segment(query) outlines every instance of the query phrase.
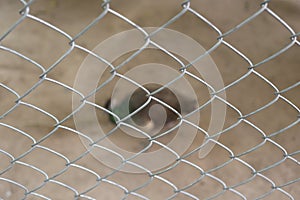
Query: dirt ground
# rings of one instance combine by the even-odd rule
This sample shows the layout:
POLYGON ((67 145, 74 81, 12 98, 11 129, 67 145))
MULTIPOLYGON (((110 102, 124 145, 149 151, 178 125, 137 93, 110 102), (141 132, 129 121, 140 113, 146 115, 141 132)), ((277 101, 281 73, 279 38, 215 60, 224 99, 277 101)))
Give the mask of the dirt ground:
MULTIPOLYGON (((268 193, 264 199, 300 199, 300 166, 299 162, 300 130, 299 123, 265 141, 262 133, 269 135, 283 129, 293 123, 299 121, 300 87, 296 87, 283 94, 297 109, 281 97, 269 107, 249 117, 238 125, 221 135, 219 142, 205 158, 199 159, 196 153, 188 156, 184 162, 152 179, 146 173, 140 174, 120 172, 106 166, 89 153, 85 154, 86 148, 77 133, 66 128, 76 128, 72 117, 62 123, 58 130, 53 126, 57 123, 50 117, 25 104, 29 103, 50 113, 61 121, 72 112, 72 92, 50 81, 45 81, 22 99, 22 103, 11 112, 0 119, 0 199, 23 199, 25 190, 11 181, 24 185, 30 191, 36 188, 35 192, 51 199, 73 199, 77 192, 96 199, 143 199, 132 194, 126 195, 122 187, 151 199, 166 199, 174 195, 174 186, 181 191, 173 199, 192 199, 186 192, 200 199, 208 199, 219 193, 214 199, 242 199, 238 192, 248 199, 254 199, 268 193), (231 161, 229 152, 224 146, 231 150, 238 158, 231 161), (32 148, 33 141, 30 137, 40 142, 36 147, 32 148), (242 154, 260 144, 264 145, 248 153, 242 154), (6 152, 19 160, 11 163, 12 159, 6 152), (201 170, 208 174, 201 179, 201 170), (10 127, 24 131, 23 135, 10 127), (69 161, 74 164, 65 166, 69 161), (194 163, 199 169, 189 164, 194 163), (103 181, 95 181, 101 177, 103 181)), ((69 49, 68 39, 52 29, 32 19, 24 19, 0 44, 0 116, 15 105, 17 96, 3 87, 7 86, 22 95, 38 81, 42 71, 31 63, 6 51, 2 47, 13 49, 32 59, 47 69, 69 49)), ((272 55, 290 43, 291 34, 281 23, 268 13, 264 12, 239 30, 225 37, 226 41, 243 53, 255 64, 272 55)), ((46 21, 73 37, 77 34, 102 12, 101 1, 57 0, 39 0, 30 5, 30 14, 46 21)), ((111 0, 110 7, 142 27, 159 27, 182 10, 181 1, 167 0, 162 1, 138 0, 111 0)), ((213 0, 209 1, 191 1, 191 7, 209 20, 224 33, 228 31, 260 9, 260 1, 213 0)), ((227 100, 244 114, 248 114, 275 99, 275 89, 264 80, 253 74, 226 90, 227 100)), ((296 44, 277 57, 259 66, 254 70, 267 79, 280 91, 298 82, 300 73, 300 46, 296 44)), ((210 49, 217 41, 218 33, 192 13, 187 13, 167 27, 190 36, 206 49, 210 49)), ((76 40, 78 45, 91 50, 108 37, 134 27, 114 15, 109 14, 96 25, 76 40)), ((226 86, 248 72, 249 64, 225 45, 221 45, 210 54, 221 74, 226 86)), ((76 48, 46 76, 73 88, 78 70, 88 53, 76 48)), ((284 20, 296 33, 300 31, 300 2, 296 0, 275 0, 270 2, 269 8, 284 20)), ((19 11, 23 5, 18 1, 0 0, 0 37, 20 18, 19 11)), ((161 63, 178 68, 178 63, 154 52, 144 52, 121 69, 122 74, 140 64, 152 62, 161 63)), ((125 149, 136 153, 145 147, 145 141, 128 136, 118 131, 109 137, 112 142, 125 149)), ((200 106, 210 98, 205 86, 191 78, 189 80, 197 94, 200 106)), ((113 81, 96 94, 96 103, 103 106, 110 97, 114 86, 113 81)), ((238 122, 238 113, 228 105, 224 130, 238 122)), ((98 110, 97 115, 105 133, 115 127, 109 120, 108 114, 98 110)), ((206 130, 210 120, 210 107, 201 110, 200 126, 206 130)), ((187 152, 191 152, 203 143, 203 135, 199 132, 187 152)), ((26 199, 44 199, 30 193, 26 199)), ((91 131, 96 128, 92 125, 88 124, 91 131)), ((112 63, 120 63, 124 57, 112 63)), ((170 141, 169 136, 161 140, 170 141)), ((79 199, 89 199, 83 195, 79 199)), ((107 76, 99 81, 105 81, 107 76)))

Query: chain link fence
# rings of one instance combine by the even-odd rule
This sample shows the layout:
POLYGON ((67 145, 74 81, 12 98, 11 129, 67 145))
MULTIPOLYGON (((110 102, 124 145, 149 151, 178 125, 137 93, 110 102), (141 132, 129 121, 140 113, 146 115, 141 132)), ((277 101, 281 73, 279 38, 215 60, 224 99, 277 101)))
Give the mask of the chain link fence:
POLYGON ((300 195, 300 166, 299 107, 300 91, 299 22, 300 4, 297 0, 259 1, 133 1, 68 1, 0 0, 0 101, 0 199, 298 199, 300 195), (113 96, 119 82, 123 85, 128 84, 133 87, 133 98, 145 100, 139 103, 131 103, 128 114, 116 111, 124 99, 113 96), (174 39, 170 30, 175 30, 187 36, 203 46, 202 52, 184 42, 180 43, 181 36, 174 39), (217 67, 218 77, 206 78, 205 68, 209 73, 215 69, 207 65, 199 71, 196 66, 208 57, 217 67), (183 84, 176 85, 177 90, 166 90, 184 78, 195 95, 194 99, 185 91, 189 88, 183 84), (152 63, 144 75, 139 76, 136 66, 152 63), (156 85, 154 89, 139 81, 150 77, 156 85), (217 118, 213 113, 216 107, 223 107, 227 113, 217 113, 217 118), (157 104, 165 112, 145 109, 157 104), (164 76, 164 65, 176 71, 164 76), (118 36, 114 43, 105 44, 106 38, 118 36), (119 50, 123 53, 118 57, 109 57, 110 53, 119 50), (158 132, 152 132, 161 121, 165 122, 158 132), (223 126, 219 130, 211 121, 215 119, 223 126), (167 160, 171 161, 159 167, 152 166, 167 160), (190 143, 187 147, 181 145, 187 137, 190 143), (136 42, 137 46, 126 51, 126 47, 136 42), (156 72, 153 63, 163 64, 156 72), (178 134, 180 127, 187 127, 182 135, 178 134), (138 78, 129 74, 134 68, 138 78), (219 76, 222 84, 213 84, 219 76), (181 96, 185 103, 177 107, 181 96), (196 115, 201 117, 197 121, 190 119, 196 115), (176 145, 169 145, 177 136, 176 145), (97 70, 104 68, 101 77, 97 70), (99 52, 94 48, 100 43, 99 52), (172 43, 178 52, 172 51, 172 43), (89 69, 86 75, 81 69, 89 69), (128 120, 131 116, 135 123, 128 120), (158 156, 151 154, 159 151, 158 156), (125 35, 116 35, 125 31, 125 35), (181 112, 187 106, 187 112, 181 112))

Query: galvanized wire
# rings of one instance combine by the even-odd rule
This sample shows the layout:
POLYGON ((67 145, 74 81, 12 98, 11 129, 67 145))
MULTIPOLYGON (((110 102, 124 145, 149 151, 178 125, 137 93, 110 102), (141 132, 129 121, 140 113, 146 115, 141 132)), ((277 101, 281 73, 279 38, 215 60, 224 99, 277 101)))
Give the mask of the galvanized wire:
MULTIPOLYGON (((17 57, 32 64, 39 72, 35 83, 26 88, 25 92, 18 92, 19 85, 9 85, 4 81, 0 83, 0 88, 14 97, 10 102, 11 105, 0 113, 0 125, 2 134, 7 136, 0 141, 0 154, 3 159, 0 170, 0 199, 29 199, 33 198, 42 199, 50 199, 54 198, 51 193, 44 192, 52 183, 59 189, 55 190, 64 200, 65 190, 71 193, 74 199, 105 199, 101 192, 96 195, 90 192, 100 188, 105 184, 113 186, 110 194, 120 190, 124 193, 121 199, 152 199, 159 196, 159 190, 155 191, 153 195, 144 192, 154 181, 160 182, 161 186, 171 188, 172 192, 166 199, 203 199, 198 194, 190 191, 195 186, 201 191, 205 184, 201 186, 201 181, 208 179, 220 187, 211 188, 212 194, 207 195, 204 199, 262 199, 266 198, 277 199, 298 199, 300 194, 300 168, 299 155, 300 151, 299 124, 300 118, 299 99, 291 99, 287 93, 291 92, 297 97, 297 89, 299 90, 300 81, 292 83, 284 88, 278 86, 262 73, 264 64, 269 62, 294 48, 300 48, 299 33, 289 21, 284 19, 271 8, 272 1, 262 1, 257 11, 226 31, 214 24, 213 19, 207 19, 199 10, 193 8, 193 1, 183 2, 181 11, 159 26, 155 31, 148 33, 144 28, 113 8, 110 1, 104 1, 101 13, 81 30, 73 36, 60 27, 54 25, 31 13, 30 8, 37 2, 33 0, 28 1, 20 0, 23 6, 19 13, 20 17, 6 30, 2 32, 0 39, 0 50, 17 57), (127 77, 120 70, 143 52, 151 44, 174 60, 182 67, 178 70, 181 74, 163 87, 166 87, 183 77, 191 77, 210 89, 210 100, 187 115, 182 115, 169 105, 152 95, 159 92, 162 88, 152 93, 134 80, 127 77), (172 129, 160 136, 150 137, 147 133, 126 122, 126 119, 139 112, 142 108, 122 119, 105 107, 92 102, 89 98, 97 94, 116 77, 126 80, 134 85, 143 89, 150 96, 149 100, 158 102, 178 115, 180 122, 172 129), (78 42, 86 34, 104 19, 108 15, 113 15, 143 34, 145 38, 143 46, 117 65, 109 61, 78 42), (186 64, 179 56, 173 54, 152 39, 156 35, 161 31, 182 18, 185 13, 191 14, 211 28, 217 35, 215 44, 203 54, 186 64), (267 14, 279 23, 289 34, 285 41, 290 41, 271 55, 256 63, 227 39, 263 14, 267 14), (40 26, 50 29, 66 39, 66 51, 49 66, 45 66, 32 58, 27 54, 11 47, 4 41, 26 20, 32 20, 40 26), (49 75, 73 53, 76 49, 91 55, 111 68, 111 77, 87 94, 59 80, 55 76, 49 75), (204 57, 213 53, 220 46, 224 46, 247 63, 247 70, 244 74, 222 88, 215 88, 207 82, 189 70, 193 65, 204 57), (224 99, 220 94, 228 91, 253 75, 271 88, 273 95, 271 100, 258 108, 254 106, 251 112, 246 113, 238 106, 229 99, 224 99), (81 100, 78 106, 62 118, 51 113, 51 109, 47 110, 31 103, 26 100, 40 87, 48 82, 71 93, 79 96, 81 100), (72 120, 74 115, 80 115, 81 110, 86 106, 94 107, 106 113, 114 116, 117 120, 116 126, 103 137, 93 138, 72 126, 68 126, 65 122, 72 120), (189 121, 188 117, 209 107, 210 103, 217 100, 221 102, 238 115, 233 123, 219 132, 209 135, 206 129, 189 121), (148 138, 149 142, 145 147, 130 157, 125 157, 120 153, 106 147, 101 142, 121 127, 125 126, 148 138), (160 138, 183 124, 189 124, 207 137, 206 143, 201 144, 182 155, 158 140, 160 138), (294 121, 282 128, 270 133, 266 132, 263 127, 257 125, 252 119, 265 110, 280 101, 284 103, 286 107, 295 111, 294 121), (22 129, 28 124, 17 121, 6 121, 20 108, 36 111, 42 115, 53 120, 48 133, 40 137, 22 129), (237 153, 232 147, 222 143, 222 140, 218 140, 219 136, 226 137, 227 133, 240 125, 252 127, 257 133, 256 137, 261 139, 259 143, 241 152, 237 153), (89 144, 88 148, 78 154, 71 156, 51 148, 51 137, 61 131, 66 131, 86 140, 89 144), (155 144, 168 151, 174 158, 174 162, 169 166, 159 171, 153 171, 135 162, 135 158, 147 151, 155 144), (191 159, 208 141, 228 153, 227 160, 210 168, 191 159), (120 160, 120 165, 108 173, 100 174, 89 161, 84 164, 79 160, 87 159, 96 148, 110 153, 120 160), (127 165, 133 166, 146 174, 147 180, 136 187, 130 188, 112 178, 127 165), (216 175, 217 172, 236 162, 243 167, 248 177, 237 183, 229 184, 227 179, 216 175), (252 153, 268 145, 272 145, 268 150, 278 154, 279 160, 261 168, 254 164, 252 153), (61 181, 60 177, 65 176, 72 178, 68 173, 72 168, 94 177, 92 185, 89 180, 84 189, 78 189, 72 184, 61 181), (64 167, 58 166, 49 158, 49 162, 44 167, 50 165, 54 172, 50 174, 38 163, 26 162, 26 158, 38 151, 41 155, 44 152, 64 161, 64 167), (185 179, 185 172, 176 171, 177 167, 182 165, 187 166, 197 171, 192 182, 183 186, 177 186, 181 179, 185 179), (298 149, 288 150, 276 136, 286 136, 291 129, 295 135, 294 139, 298 145, 298 149), (250 183, 259 178, 267 188, 263 193, 252 196, 239 188, 245 186, 250 190, 257 190, 250 183), (17 133, 17 141, 31 141, 23 144, 24 151, 17 154, 8 150, 7 145, 11 147, 21 143, 9 143, 11 132, 17 133), (31 183, 38 177, 31 176, 27 179, 13 176, 14 172, 20 167, 28 170, 33 174, 38 174, 42 177, 34 187, 31 183), (275 174, 279 165, 285 165, 286 174, 289 178, 283 177, 279 180, 272 180, 271 170, 275 174), (178 183, 170 180, 164 175, 173 171, 178 183), (15 191, 21 191, 21 195, 15 196, 15 191), (49 140, 50 147, 43 144, 49 140), (244 159, 248 156, 253 159, 244 159), (229 192, 232 196, 227 198, 229 192)), ((69 153, 78 147, 70 145, 69 153)), ((299 70, 285 72, 299 74, 299 70)), ((128 175, 128 182, 136 182, 128 175)), ((265 156, 269 156, 272 152, 264 152, 265 156)), ((81 183, 85 182, 85 178, 81 177, 81 183)), ((51 95, 44 98, 57 98, 51 95)), ((232 168, 232 175, 236 169, 232 168)), ((1 94, 3 99, 7 98, 1 94)))

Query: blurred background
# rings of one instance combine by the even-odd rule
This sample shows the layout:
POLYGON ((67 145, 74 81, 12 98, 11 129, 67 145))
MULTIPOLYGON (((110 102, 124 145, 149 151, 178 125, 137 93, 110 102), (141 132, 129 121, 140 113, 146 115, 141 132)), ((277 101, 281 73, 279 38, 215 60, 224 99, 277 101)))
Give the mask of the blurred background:
MULTIPOLYGON (((107 5, 112 10, 82 34, 78 34, 83 30, 105 10, 105 6, 101 8, 102 1, 96 0, 81 1, 77 0, 42 0, 30 1, 29 10, 20 13, 26 1, 0 0, 0 181, 0 199, 163 199, 257 199, 298 199, 300 195, 300 158, 299 115, 300 97, 299 86, 300 64, 299 34, 300 2, 296 0, 273 0, 264 3, 260 0, 226 0, 190 1, 190 7, 195 13, 189 9, 166 27, 190 36, 207 50, 212 49, 222 37, 224 41, 209 53, 222 75, 225 87, 238 80, 238 83, 226 88, 227 106, 226 121, 219 142, 205 158, 199 159, 196 153, 192 153, 176 165, 156 175, 125 173, 108 167, 88 153, 76 129, 72 115, 72 90, 68 90, 65 86, 73 88, 78 69, 88 54, 84 49, 92 50, 101 42, 113 35, 136 27, 128 23, 128 19, 141 27, 160 27, 183 10, 182 1, 172 0, 157 1, 139 0, 112 0, 107 5), (77 36, 74 48, 69 44, 70 40, 62 32, 73 38, 77 36), (54 81, 44 80, 40 75, 49 69, 46 77, 54 81), (231 32, 237 26, 249 18, 248 23, 231 32), (230 33, 220 37, 214 26, 223 33, 230 33), (259 15, 252 20, 251 16, 260 11, 259 15), (114 12, 124 16, 126 20, 119 18, 114 12), (249 61, 255 66, 254 71, 250 66, 249 61), (247 117, 241 119, 240 113, 247 117), (44 25, 41 20, 50 23, 44 25), (245 57, 235 51, 241 52, 245 57)), ((155 50, 145 50, 118 71, 122 74, 138 65, 146 63, 160 63, 179 69, 180 65, 167 55, 155 50)), ((128 136, 119 130, 108 136, 115 144, 132 152, 138 152, 145 148, 145 141, 128 136)), ((206 86, 193 78, 186 77, 196 92, 199 106, 205 104, 211 97, 206 86)), ((114 79, 95 94, 97 104, 103 107, 110 98, 114 85, 118 79, 114 79)), ((108 113, 97 108, 98 119, 107 134, 116 125, 110 121, 108 113)), ((211 107, 207 106, 200 110, 201 116, 199 127, 208 130, 211 107)), ((197 150, 205 136, 199 131, 193 143, 185 155, 197 150)), ((111 63, 116 67, 130 55, 124 55, 111 63)), ((108 71, 99 81, 99 85, 111 77, 108 71)), ((201 78, 192 66, 190 72, 201 78)), ((169 141, 169 137, 161 140, 169 141)))

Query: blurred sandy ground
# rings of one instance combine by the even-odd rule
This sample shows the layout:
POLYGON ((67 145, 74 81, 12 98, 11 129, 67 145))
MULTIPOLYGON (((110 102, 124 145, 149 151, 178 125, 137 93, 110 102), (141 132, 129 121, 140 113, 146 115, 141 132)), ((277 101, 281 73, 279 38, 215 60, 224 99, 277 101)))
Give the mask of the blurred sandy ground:
MULTIPOLYGON (((290 42, 290 33, 276 20, 271 15, 264 13, 238 31, 224 39, 246 55, 253 63, 257 63, 281 49, 290 42)), ((69 47, 68 40, 49 28, 27 18, 11 33, 0 44, 16 50, 29 57, 47 68, 53 64, 69 47)), ((71 0, 60 1, 52 0, 40 0, 32 4, 30 13, 52 24, 73 37, 102 12, 100 1, 91 0, 87 1, 71 0)), ((191 1, 191 7, 201 13, 224 33, 260 9, 261 1, 213 0, 211 1, 191 1)), ((181 1, 144 1, 133 0, 125 1, 113 0, 109 6, 142 27, 159 26, 181 11, 181 1)), ((254 76, 250 76, 242 82, 227 90, 227 100, 246 114, 266 104, 274 98, 274 90, 262 80, 254 76)), ((0 81, 20 94, 24 93, 37 81, 41 71, 26 61, 0 50, 0 81)), ((295 45, 288 51, 257 68, 258 72, 264 76, 281 90, 299 81, 300 48, 295 45)), ((72 101, 70 92, 50 82, 45 82, 23 100, 49 112, 61 120, 71 112, 72 101)), ((38 141, 53 129, 54 120, 26 106, 20 106, 0 121, 18 128, 28 133, 38 141)), ((268 135, 281 129, 296 120, 297 112, 283 100, 279 100, 273 105, 248 119, 268 135)), ((75 42, 82 46, 91 50, 102 41, 112 35, 133 27, 110 13, 75 42)), ((208 50, 216 43, 217 34, 213 29, 191 14, 187 13, 168 27, 186 34, 196 40, 208 50)), ((226 86, 247 72, 248 64, 240 57, 223 45, 211 54, 221 73, 226 86)), ((239 154, 263 141, 261 135, 249 125, 243 123, 222 135, 219 141, 230 148, 235 154, 239 154)), ((73 160, 86 151, 77 134, 60 129, 40 144, 66 156, 69 160, 73 160)), ((49 77, 73 87, 77 70, 87 54, 75 48, 71 54, 48 74, 49 77)), ((64 169, 67 161, 38 147, 20 160, 33 165, 45 171, 50 177, 64 169)), ((247 162, 258 171, 282 159, 284 152, 268 141, 263 147, 240 158, 247 162)), ((7 128, 0 126, 0 148, 16 157, 29 150, 32 141, 7 128)), ((81 193, 96 184, 96 177, 76 167, 70 167, 67 171, 54 179, 69 185, 81 193)), ((294 31, 299 32, 300 2, 295 0, 286 1, 279 0, 270 2, 269 7, 291 26, 294 31)), ((261 173, 280 185, 300 177, 300 165, 288 159, 281 164, 261 173)), ((251 170, 237 161, 234 161, 224 167, 211 173, 224 181, 229 187, 251 177, 251 170)), ((0 176, 17 181, 31 189, 41 185, 45 177, 23 165, 15 164, 12 169, 0 176)), ((200 177, 199 171, 181 162, 175 169, 160 175, 169 180, 179 188, 186 186, 200 177)), ((23 7, 18 1, 0 0, 0 36, 20 17, 18 11, 23 7)), ((221 146, 216 146, 206 159, 199 160, 196 155, 187 158, 207 171, 229 160, 229 154, 221 146)), ((251 181, 235 189, 251 200, 271 190, 271 184, 258 175, 251 181)), ((204 200, 222 189, 222 185, 213 179, 207 177, 186 191, 204 200)), ((152 183, 137 192, 151 199, 165 199, 173 194, 173 187, 156 179, 152 183)), ((299 150, 300 142, 298 125, 273 138, 289 153, 299 150)), ((138 175, 119 172, 107 178, 132 190, 150 179, 144 174, 138 175)), ((108 183, 101 183, 98 187, 86 194, 99 199, 120 199, 125 196, 121 189, 108 183)), ((75 196, 72 191, 53 183, 48 183, 36 192, 55 199, 70 199, 75 196)), ((142 54, 123 68, 124 72, 139 64, 150 62, 160 62, 177 67, 175 62, 159 54, 148 52, 142 54)), ((113 170, 105 166, 88 154, 75 163, 93 170, 101 176, 105 176, 113 170)), ((23 197, 24 191, 0 179, 0 199, 19 199, 23 197)), ((144 143, 118 133, 112 136, 111 140, 122 147, 134 151, 143 148, 144 143)), ((0 87, 1 114, 13 105, 17 97, 0 87)), ((97 94, 97 103, 103 106, 110 96, 114 84, 110 84, 97 94)), ((200 105, 210 98, 204 86, 190 80, 198 92, 200 105)), ((283 95, 299 107, 300 92, 297 87, 283 95)), ((300 197, 299 182, 283 188, 296 199, 300 197)), ((228 108, 225 127, 228 127, 237 121, 238 114, 228 108)), ((201 111, 201 127, 207 128, 210 116, 208 108, 201 111)), ((99 112, 99 118, 106 131, 113 127, 103 112, 99 112)), ((7 156, 0 154, 0 172, 8 167, 10 162, 7 156)), ((228 191, 216 199, 241 199, 235 194, 228 191)), ((265 199, 289 199, 277 190, 265 199)), ((190 150, 200 145, 203 138, 199 133, 190 150)), ((74 128, 74 122, 70 119, 62 124, 74 128)), ((175 199, 190 199, 181 193, 175 199)), ((27 199, 38 199, 29 195, 27 199)), ((130 195, 130 199, 140 199, 130 195)), ((300 159, 298 154, 293 158, 300 159)))

